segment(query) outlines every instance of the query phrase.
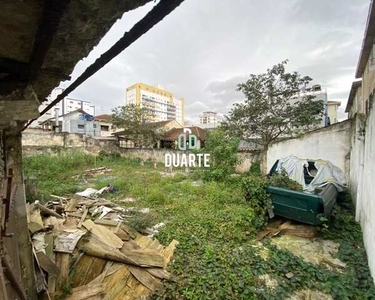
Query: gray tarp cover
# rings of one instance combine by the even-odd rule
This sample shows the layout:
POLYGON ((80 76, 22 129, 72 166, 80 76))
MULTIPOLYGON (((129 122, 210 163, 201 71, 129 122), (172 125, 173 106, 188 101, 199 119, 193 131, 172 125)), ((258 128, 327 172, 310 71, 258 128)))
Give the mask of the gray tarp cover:
POLYGON ((339 192, 343 191, 347 184, 343 171, 329 161, 325 160, 306 159, 300 158, 296 156, 289 156, 284 158, 279 159, 278 166, 277 164, 276 172, 281 173, 282 170, 285 170, 290 178, 296 181, 302 185, 305 192, 313 192, 316 188, 325 186, 329 183, 333 183, 335 185, 339 192), (304 168, 309 166, 308 162, 314 162, 315 167, 317 170, 317 174, 311 174, 314 178, 310 184, 306 184, 304 176, 304 168))

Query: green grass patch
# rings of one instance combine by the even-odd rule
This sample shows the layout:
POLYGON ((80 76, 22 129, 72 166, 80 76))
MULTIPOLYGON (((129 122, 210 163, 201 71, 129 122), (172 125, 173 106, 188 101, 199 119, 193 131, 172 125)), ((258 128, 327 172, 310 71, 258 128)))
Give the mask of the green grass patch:
POLYGON ((26 176, 35 176, 38 180, 38 196, 47 199, 50 194, 64 195, 91 187, 99 189, 108 184, 114 184, 119 191, 104 196, 127 207, 148 208, 153 212, 150 216, 135 213, 130 225, 141 230, 162 221, 166 224, 159 233, 157 237, 165 246, 175 238, 180 244, 175 253, 174 260, 167 266, 173 275, 173 280, 165 283, 166 289, 153 297, 157 299, 287 299, 294 292, 306 288, 322 291, 337 299, 375 299, 375 290, 369 271, 360 228, 354 219, 350 198, 344 197, 334 211, 331 228, 321 228, 320 237, 340 242, 338 257, 348 265, 346 273, 342 274, 305 262, 288 251, 279 250, 267 240, 260 244, 255 241, 255 236, 266 220, 265 213, 269 204, 263 188, 268 183, 257 174, 257 170, 245 176, 220 178, 220 181, 202 180, 200 172, 188 174, 181 172, 169 177, 162 166, 155 170, 150 161, 141 166, 140 160, 131 160, 112 155, 103 154, 97 158, 82 153, 62 154, 55 156, 45 156, 25 157, 24 162, 26 176), (71 177, 88 169, 102 166, 109 167, 113 172, 88 180, 83 176, 71 177), (276 282, 275 288, 265 285, 264 274, 276 282), (129 203, 121 204, 120 200, 127 197, 132 197, 138 200, 129 203), (286 272, 293 272, 295 276, 290 279, 285 277, 286 272))

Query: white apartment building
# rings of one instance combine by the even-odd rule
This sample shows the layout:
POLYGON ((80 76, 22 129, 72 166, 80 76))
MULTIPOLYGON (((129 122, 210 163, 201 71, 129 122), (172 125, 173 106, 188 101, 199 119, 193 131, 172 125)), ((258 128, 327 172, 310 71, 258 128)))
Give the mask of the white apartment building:
POLYGON ((126 89, 126 98, 125 105, 134 104, 141 106, 139 107, 147 108, 154 116, 154 121, 156 122, 170 120, 176 120, 179 124, 184 125, 184 98, 174 98, 173 93, 166 91, 161 85, 153 86, 141 83, 136 83, 126 89))
MULTIPOLYGON (((58 104, 54 106, 42 116, 32 123, 30 127, 40 127, 40 124, 46 120, 55 117, 55 108, 59 108, 58 112, 59 116, 64 115, 77 110, 83 110, 88 114, 94 116, 95 114, 95 105, 88 101, 80 100, 68 97, 63 98, 58 104)), ((47 100, 40 105, 39 110, 41 112, 54 100, 62 93, 64 89, 60 88, 55 88, 47 98, 47 100)))
POLYGON ((202 113, 200 116, 200 124, 213 124, 217 125, 221 123, 222 119, 222 118, 217 112, 207 111, 206 112, 202 112, 202 113))

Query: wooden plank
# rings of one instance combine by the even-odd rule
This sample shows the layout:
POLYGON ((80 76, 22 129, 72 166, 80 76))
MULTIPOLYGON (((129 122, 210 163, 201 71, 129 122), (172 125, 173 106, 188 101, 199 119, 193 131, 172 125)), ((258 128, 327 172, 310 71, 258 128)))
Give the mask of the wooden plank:
POLYGON ((103 272, 104 269, 107 262, 106 260, 87 255, 83 255, 77 264, 74 268, 75 272, 72 277, 73 287, 85 285, 89 283, 103 272))
POLYGON ((116 271, 120 268, 124 266, 125 265, 121 263, 117 263, 110 261, 106 261, 106 264, 104 268, 102 273, 98 275, 98 276, 88 283, 89 284, 97 284, 102 283, 105 278, 108 274, 108 272, 112 269, 113 265, 115 265, 119 267, 114 271, 116 271))
POLYGON ((82 213, 77 211, 78 212, 66 213, 67 216, 81 219, 82 215, 82 213))
MULTIPOLYGON (((103 284, 93 284, 91 285, 87 285, 73 288, 69 294, 64 297, 65 300, 101 300, 106 294, 105 290, 107 285, 103 284)), ((62 299, 61 296, 62 296, 62 292, 55 292, 50 295, 52 300, 53 299, 62 299)))
POLYGON ((79 229, 81 228, 83 223, 85 220, 88 213, 88 207, 87 209, 85 204, 83 207, 83 213, 80 220, 79 224, 77 226, 78 230, 79 229))
POLYGON ((54 261, 55 255, 53 251, 54 241, 53 233, 51 232, 47 232, 49 233, 45 233, 44 238, 46 247, 45 248, 46 255, 53 261, 54 261))
POLYGON ((123 245, 123 241, 117 236, 115 234, 105 227, 100 225, 95 224, 94 222, 90 220, 85 220, 87 221, 83 222, 83 226, 87 229, 95 236, 100 240, 107 244, 108 245, 117 249, 121 249, 123 245))
POLYGON ((130 291, 130 287, 128 284, 130 276, 131 277, 133 277, 130 272, 126 266, 124 266, 112 274, 108 276, 105 277, 104 281, 107 285, 106 292, 107 290, 107 294, 106 297, 102 300, 109 300, 120 299, 122 293, 130 291))
POLYGON ((271 231, 272 230, 268 230, 267 229, 259 231, 257 235, 256 240, 259 241, 266 237, 271 231))
POLYGON ((140 234, 136 231, 125 224, 123 222, 121 225, 121 229, 128 233, 131 238, 134 239, 138 236, 140 236, 140 234))
POLYGON ((88 285, 77 287, 72 289, 72 293, 65 298, 67 300, 88 300, 99 299, 103 299, 106 294, 106 289, 105 284, 98 284, 96 285, 88 285))
POLYGON ((84 252, 88 255, 113 261, 118 262, 137 265, 137 263, 128 257, 117 249, 108 245, 94 236, 90 236, 87 240, 81 240, 78 245, 79 250, 84 252))
POLYGON ((123 241, 128 241, 130 240, 130 236, 124 231, 120 228, 116 228, 114 232, 116 236, 117 236, 123 241))
POLYGON ((137 265, 147 267, 164 267, 165 263, 164 256, 158 250, 154 249, 145 249, 129 250, 125 248, 122 248, 121 251, 124 254, 130 259, 136 263, 137 265))
POLYGON ((107 220, 97 219, 94 222, 95 224, 107 226, 111 226, 116 227, 118 225, 118 221, 111 220, 107 220))
POLYGON ((37 252, 36 255, 38 259, 40 265, 42 269, 46 271, 49 275, 56 276, 57 276, 60 274, 60 270, 56 265, 46 254, 42 252, 37 252))
POLYGON ((63 217, 54 211, 44 206, 38 202, 35 202, 35 206, 38 208, 42 211, 48 214, 57 218, 63 218, 63 217))
POLYGON ((65 207, 65 212, 74 212, 78 209, 76 207, 78 203, 81 199, 77 197, 73 197, 68 203, 65 207))
POLYGON ((53 216, 49 216, 49 217, 44 219, 44 225, 46 228, 50 228, 54 230, 58 229, 59 225, 62 225, 64 223, 64 219, 59 219, 53 216))
POLYGON ((51 194, 50 196, 53 198, 60 200, 68 201, 68 198, 63 197, 59 196, 58 196, 51 194))
POLYGON ((159 249, 160 244, 161 245, 159 241, 156 239, 153 240, 153 241, 149 246, 150 249, 159 249))
POLYGON ((137 236, 134 241, 142 248, 147 248, 153 243, 153 239, 150 238, 145 236, 139 235, 141 236, 137 236))
POLYGON ((121 251, 126 250, 130 251, 133 250, 141 249, 136 242, 133 241, 135 240, 130 240, 128 241, 124 241, 124 244, 121 251))
POLYGON ((130 239, 129 235, 121 229, 120 229, 116 231, 115 230, 115 235, 119 237, 122 241, 129 241, 130 239))
MULTIPOLYGON (((56 257, 56 255, 54 251, 53 252, 54 240, 53 233, 51 232, 47 233, 46 233, 44 237, 46 246, 45 251, 48 258, 54 263, 55 263, 56 257)), ((57 276, 49 275, 48 278, 48 292, 51 293, 55 293, 56 281, 57 276)), ((51 218, 55 218, 56 219, 55 217, 51 217, 51 218)))
POLYGON ((157 278, 164 279, 169 279, 171 275, 169 272, 161 268, 145 268, 145 270, 155 277, 157 278))
POLYGON ((304 238, 308 238, 310 239, 316 237, 317 233, 317 229, 313 226, 305 225, 293 225, 283 230, 282 229, 281 233, 287 235, 295 236, 304 238))
POLYGON ((149 272, 143 268, 138 267, 134 266, 127 266, 132 275, 144 285, 152 291, 155 292, 162 289, 163 285, 161 281, 152 276, 149 272))
POLYGON ((44 228, 44 224, 40 214, 40 210, 34 207, 36 206, 32 204, 32 205, 29 206, 28 221, 28 228, 31 233, 32 234, 43 229, 44 228))
POLYGON ((172 242, 163 250, 162 251, 163 257, 164 255, 165 263, 164 267, 165 269, 170 260, 173 256, 175 248, 178 246, 179 242, 176 240, 172 240, 172 242))
POLYGON ((133 275, 130 275, 127 281, 126 286, 115 298, 107 298, 107 297, 103 300, 125 300, 144 299, 149 299, 149 297, 152 293, 152 291, 150 290, 136 279, 133 275))
POLYGON ((60 269, 60 273, 57 277, 56 282, 56 289, 59 290, 66 286, 69 275, 70 254, 66 253, 57 253, 56 256, 56 264, 59 269, 60 269))

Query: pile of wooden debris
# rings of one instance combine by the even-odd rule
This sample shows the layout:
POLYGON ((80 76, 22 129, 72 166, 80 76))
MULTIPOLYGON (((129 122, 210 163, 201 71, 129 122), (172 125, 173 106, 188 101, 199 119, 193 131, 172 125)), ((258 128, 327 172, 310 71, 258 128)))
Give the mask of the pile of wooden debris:
MULTIPOLYGON (((87 178, 91 178, 96 177, 99 175, 101 175, 106 174, 111 172, 112 170, 106 167, 99 167, 97 168, 85 170, 83 176, 87 178)), ((76 174, 78 175, 75 175, 71 178, 79 178, 83 175, 81 174, 76 174)))
POLYGON ((312 239, 317 236, 317 229, 315 226, 307 225, 302 224, 288 220, 276 218, 269 222, 265 228, 259 232, 257 236, 257 240, 259 241, 266 237, 274 237, 280 235, 287 235, 305 238, 312 239))
POLYGON ((28 206, 28 225, 31 236, 36 265, 36 272, 39 292, 44 294, 45 299, 67 299, 71 300, 96 299, 135 299, 146 298, 163 287, 162 281, 169 278, 170 274, 166 271, 166 267, 172 256, 178 242, 174 239, 167 248, 160 244, 158 240, 144 236, 130 228, 120 220, 121 210, 109 200, 77 196, 70 199, 54 196, 55 201, 43 205, 36 201, 28 206))

